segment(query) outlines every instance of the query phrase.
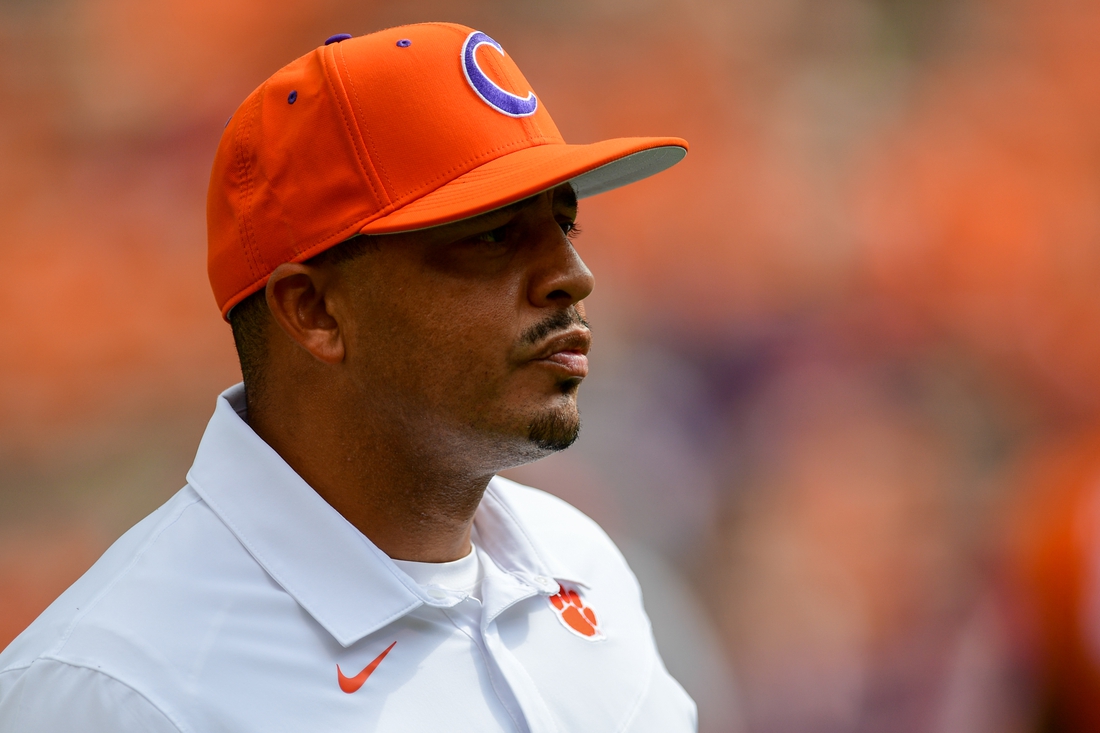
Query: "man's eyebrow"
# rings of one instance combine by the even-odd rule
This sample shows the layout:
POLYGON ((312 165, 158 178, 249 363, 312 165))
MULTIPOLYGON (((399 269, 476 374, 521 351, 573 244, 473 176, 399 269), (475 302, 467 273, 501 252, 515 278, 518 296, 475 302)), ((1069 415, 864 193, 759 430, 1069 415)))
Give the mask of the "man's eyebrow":
MULTIPOLYGON (((513 214, 526 207, 534 203, 542 194, 536 194, 531 196, 485 213, 481 216, 498 215, 508 215, 513 214)), ((561 193, 556 194, 554 200, 555 205, 563 204, 568 208, 576 209, 578 206, 578 199, 571 185, 562 189, 561 193)))
POLYGON ((578 199, 575 191, 571 185, 570 185, 562 189, 561 193, 557 195, 555 203, 562 202, 567 208, 578 209, 578 199))
POLYGON ((521 200, 495 210, 488 213, 503 214, 512 214, 532 204, 537 199, 537 195, 535 195, 521 200))

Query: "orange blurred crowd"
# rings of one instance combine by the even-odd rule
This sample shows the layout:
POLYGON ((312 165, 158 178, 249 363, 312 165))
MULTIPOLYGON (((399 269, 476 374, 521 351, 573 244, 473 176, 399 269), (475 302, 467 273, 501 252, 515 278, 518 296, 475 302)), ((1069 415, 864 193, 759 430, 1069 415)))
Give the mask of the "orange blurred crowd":
POLYGON ((643 183, 581 203, 579 250, 595 273, 593 376, 581 394, 585 426, 576 448, 513 474, 573 502, 608 527, 638 572, 666 663, 699 702, 704 733, 722 731, 1092 731, 1100 729, 1100 43, 1100 4, 1049 0, 642 0, 569 0, 552 4, 418 0, 398 4, 235 0, 8 0, 0 5, 0 259, 5 277, 0 300, 0 648, 11 640, 119 534, 178 489, 218 391, 239 379, 230 334, 218 314, 205 275, 205 183, 223 123, 249 91, 274 70, 337 32, 362 33, 406 22, 451 20, 487 31, 515 58, 570 142, 640 134, 684 136, 693 146, 684 164, 643 183))

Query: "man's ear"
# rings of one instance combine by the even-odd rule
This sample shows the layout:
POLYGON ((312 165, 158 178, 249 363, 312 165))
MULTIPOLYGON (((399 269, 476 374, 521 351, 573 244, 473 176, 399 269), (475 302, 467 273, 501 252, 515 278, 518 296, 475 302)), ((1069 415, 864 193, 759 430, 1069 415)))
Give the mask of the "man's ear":
POLYGON ((334 279, 333 274, 325 269, 298 263, 284 263, 275 268, 268 280, 265 291, 266 301, 274 320, 291 339, 321 362, 328 364, 336 364, 342 361, 345 355, 344 337, 337 319, 332 315, 331 288, 334 279))

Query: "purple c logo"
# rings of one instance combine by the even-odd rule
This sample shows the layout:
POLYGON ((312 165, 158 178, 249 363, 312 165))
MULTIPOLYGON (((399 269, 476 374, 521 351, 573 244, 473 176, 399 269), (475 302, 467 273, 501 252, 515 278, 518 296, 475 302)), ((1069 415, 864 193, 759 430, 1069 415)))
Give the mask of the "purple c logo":
POLYGON ((534 114, 538 106, 537 97, 530 90, 525 98, 506 91, 493 82, 480 68, 476 59, 476 50, 483 45, 490 45, 503 55, 503 49, 497 42, 483 32, 475 31, 466 38, 462 48, 462 63, 465 76, 471 87, 483 101, 502 114, 513 117, 525 117, 534 114))

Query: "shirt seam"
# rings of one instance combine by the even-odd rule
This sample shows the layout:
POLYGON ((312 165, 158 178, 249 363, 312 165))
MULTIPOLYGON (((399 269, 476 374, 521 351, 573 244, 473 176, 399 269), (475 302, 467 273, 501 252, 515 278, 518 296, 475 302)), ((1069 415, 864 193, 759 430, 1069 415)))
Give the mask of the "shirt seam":
POLYGON ((51 654, 43 654, 38 658, 79 669, 86 669, 95 674, 101 675, 112 680, 141 697, 174 728, 181 733, 186 733, 188 729, 151 699, 148 695, 116 676, 99 668, 94 668, 88 665, 63 659, 51 654))
POLYGON ((30 668, 39 657, 36 657, 28 661, 17 663, 0 670, 0 676, 15 672, 22 671, 30 668))
POLYGON ((73 620, 54 647, 40 655, 39 658, 47 658, 52 654, 59 654, 62 650, 76 628, 89 612, 97 606, 136 565, 160 538, 165 531, 175 524, 186 510, 195 504, 202 501, 202 497, 196 496, 193 500, 178 509, 174 515, 157 531, 146 542, 130 561, 87 605, 73 620))

